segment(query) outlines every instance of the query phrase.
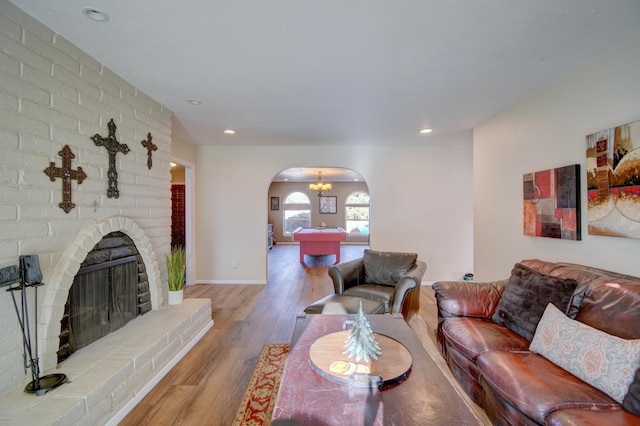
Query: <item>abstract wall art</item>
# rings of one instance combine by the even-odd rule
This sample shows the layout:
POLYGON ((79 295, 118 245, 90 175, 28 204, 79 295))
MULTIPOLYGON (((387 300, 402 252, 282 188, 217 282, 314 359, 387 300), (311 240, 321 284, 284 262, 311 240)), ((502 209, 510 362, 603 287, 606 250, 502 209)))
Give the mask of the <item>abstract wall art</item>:
POLYGON ((640 238, 640 120, 631 123, 600 131, 586 136, 586 171, 588 198, 587 205, 588 233, 592 235, 611 236, 634 238, 640 238))
POLYGON ((574 240, 581 240, 580 201, 580 179, 579 164, 530 173, 523 175, 523 200, 524 222, 524 235, 574 240))

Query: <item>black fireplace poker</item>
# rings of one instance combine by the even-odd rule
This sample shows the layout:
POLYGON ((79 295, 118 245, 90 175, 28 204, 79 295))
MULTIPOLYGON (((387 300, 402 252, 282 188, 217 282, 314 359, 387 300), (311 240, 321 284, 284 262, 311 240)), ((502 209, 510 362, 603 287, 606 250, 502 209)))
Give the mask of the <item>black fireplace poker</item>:
POLYGON ((32 381, 26 385, 24 392, 33 393, 40 396, 68 381, 66 375, 58 373, 40 377, 38 347, 38 287, 44 285, 37 255, 19 256, 19 267, 15 265, 0 269, 0 287, 9 286, 6 291, 10 292, 22 334, 23 346, 24 368, 31 370, 32 381), (34 288, 34 297, 35 311, 34 315, 35 325, 35 346, 32 342, 29 320, 29 310, 26 290, 29 286, 34 288), (20 290, 20 308, 15 294, 20 290))

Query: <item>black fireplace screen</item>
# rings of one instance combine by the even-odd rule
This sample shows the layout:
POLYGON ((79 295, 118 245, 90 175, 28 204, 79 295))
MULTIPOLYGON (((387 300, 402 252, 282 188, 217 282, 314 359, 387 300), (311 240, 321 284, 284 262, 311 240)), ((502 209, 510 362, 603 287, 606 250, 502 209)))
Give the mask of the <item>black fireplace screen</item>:
POLYGON ((110 333, 120 328, 137 315, 137 288, 138 284, 137 263, 135 256, 129 256, 121 259, 81 268, 75 278, 69 293, 69 346, 72 353, 110 333))
POLYGON ((68 294, 63 316, 60 321, 61 327, 59 338, 58 363, 66 360, 77 350, 120 328, 137 316, 143 315, 151 310, 151 304, 148 275, 142 258, 131 238, 121 232, 117 231, 106 235, 87 255, 74 279, 68 294))

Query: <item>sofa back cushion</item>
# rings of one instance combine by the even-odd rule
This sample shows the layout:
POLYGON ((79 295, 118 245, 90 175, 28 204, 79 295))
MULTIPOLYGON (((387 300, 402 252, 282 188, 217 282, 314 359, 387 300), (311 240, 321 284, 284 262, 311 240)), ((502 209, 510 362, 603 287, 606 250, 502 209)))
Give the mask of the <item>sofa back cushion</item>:
POLYGON ((558 307, 562 312, 566 313, 574 291, 578 285, 577 280, 555 277, 543 274, 519 263, 514 266, 506 288, 492 318, 494 322, 504 326, 530 341, 533 337, 538 323, 547 305, 551 303, 558 307))
POLYGON ((596 280, 588 287, 577 315, 576 320, 613 335, 627 339, 640 339, 640 281, 634 281, 626 279, 613 280, 608 277, 603 277, 596 280))
POLYGON ((557 277, 574 279, 578 282, 578 286, 571 301, 567 315, 590 326, 625 339, 635 339, 640 338, 640 327, 635 326, 640 323, 640 278, 589 266, 570 263, 557 263, 534 259, 521 260, 521 263, 539 272, 557 277))
POLYGON ((415 265, 417 258, 417 253, 385 252, 364 249, 364 259, 365 281, 372 284, 389 285, 393 286, 415 265))

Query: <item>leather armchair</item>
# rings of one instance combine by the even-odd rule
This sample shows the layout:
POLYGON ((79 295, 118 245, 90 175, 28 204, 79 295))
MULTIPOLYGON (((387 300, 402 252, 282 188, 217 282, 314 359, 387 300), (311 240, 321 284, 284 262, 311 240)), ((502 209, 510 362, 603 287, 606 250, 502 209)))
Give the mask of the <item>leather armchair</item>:
POLYGON ((420 300, 420 287, 422 279, 427 267, 426 263, 418 260, 416 253, 380 252, 365 249, 364 257, 330 267, 328 273, 333 282, 335 294, 356 297, 378 301, 384 303, 385 313, 401 313, 404 317, 405 321, 409 321, 419 310, 420 300))

